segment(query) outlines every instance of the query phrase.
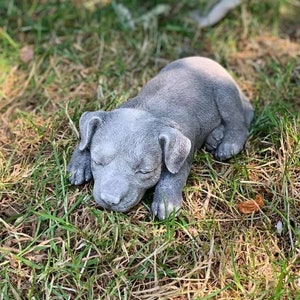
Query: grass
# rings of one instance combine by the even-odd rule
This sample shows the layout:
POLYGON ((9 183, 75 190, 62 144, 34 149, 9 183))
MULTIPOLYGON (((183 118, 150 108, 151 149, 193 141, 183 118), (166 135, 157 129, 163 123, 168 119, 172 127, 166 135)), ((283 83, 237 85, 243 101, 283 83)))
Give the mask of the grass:
POLYGON ((200 30, 187 16, 201 1, 182 1, 176 4, 172 1, 123 1, 134 19, 151 10, 155 4, 168 3, 174 12, 153 19, 150 23, 137 23, 135 30, 130 30, 118 19, 115 6, 108 1, 5 1, 0 3, 0 112, 0 299, 239 299, 300 299, 300 193, 300 185, 299 60, 300 56, 298 15, 299 7, 293 2, 280 1, 273 7, 273 1, 252 1, 233 11, 215 27, 200 30), (197 153, 184 194, 183 210, 179 217, 163 221, 152 220, 150 213, 151 194, 126 215, 96 208, 91 195, 91 185, 74 187, 69 184, 65 172, 66 165, 77 141, 75 127, 83 110, 112 109, 130 97, 163 66, 170 61, 186 55, 203 55, 216 59, 232 73, 255 106, 256 115, 245 151, 228 162, 219 163, 203 150, 197 153), (251 215, 241 215, 237 209, 237 203, 261 195, 266 203, 262 210, 251 215), (34 59, 26 64, 20 60, 20 50, 27 45, 32 45, 35 53, 34 59), (277 221, 282 221, 282 233, 276 230, 277 221))

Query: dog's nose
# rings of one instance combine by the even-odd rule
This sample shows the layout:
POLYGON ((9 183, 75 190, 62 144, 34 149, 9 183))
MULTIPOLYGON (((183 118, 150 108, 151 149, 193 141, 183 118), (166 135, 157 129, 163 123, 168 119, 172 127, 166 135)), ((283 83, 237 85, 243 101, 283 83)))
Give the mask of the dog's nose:
POLYGON ((104 193, 101 193, 100 195, 102 200, 106 203, 109 204, 113 204, 115 205, 119 203, 121 199, 120 198, 120 197, 104 193))

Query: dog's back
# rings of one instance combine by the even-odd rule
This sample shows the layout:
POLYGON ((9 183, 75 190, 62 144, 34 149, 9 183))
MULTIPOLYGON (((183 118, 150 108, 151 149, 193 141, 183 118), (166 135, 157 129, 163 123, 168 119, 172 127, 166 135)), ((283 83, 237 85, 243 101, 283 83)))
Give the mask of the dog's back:
POLYGON ((232 97, 232 102, 234 102, 234 110, 239 110, 243 115, 246 108, 252 111, 247 120, 249 124, 252 119, 253 111, 251 106, 233 79, 229 74, 222 66, 210 59, 202 57, 189 57, 174 61, 165 67, 152 79, 143 87, 137 96, 124 103, 121 107, 129 107, 148 111, 159 117, 167 117, 179 124, 182 128, 182 130, 192 141, 195 140, 196 148, 200 147, 210 132, 222 123, 222 118, 220 114, 220 109, 225 115, 227 110, 232 114, 232 103, 228 104, 225 100, 223 104, 221 99, 217 102, 217 94, 220 90, 220 99, 225 94, 235 93, 237 97, 232 97))

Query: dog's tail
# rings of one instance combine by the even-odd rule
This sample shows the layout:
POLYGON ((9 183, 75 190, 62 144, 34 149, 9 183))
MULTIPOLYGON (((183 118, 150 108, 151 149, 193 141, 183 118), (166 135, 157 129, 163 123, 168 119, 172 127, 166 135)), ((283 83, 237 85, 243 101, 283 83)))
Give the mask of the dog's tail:
POLYGON ((249 128, 254 116, 254 109, 250 102, 249 98, 240 90, 241 91, 239 91, 242 104, 244 112, 245 120, 248 128, 249 128))

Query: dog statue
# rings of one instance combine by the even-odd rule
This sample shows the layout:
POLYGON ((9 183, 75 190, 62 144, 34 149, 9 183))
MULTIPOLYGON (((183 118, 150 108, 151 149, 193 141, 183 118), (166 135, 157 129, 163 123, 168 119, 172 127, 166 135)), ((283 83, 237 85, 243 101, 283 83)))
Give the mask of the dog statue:
POLYGON ((212 60, 202 57, 189 57, 173 61, 165 67, 142 88, 138 95, 111 111, 84 112, 79 121, 81 141, 75 150, 67 167, 70 183, 80 185, 93 179, 94 183, 93 195, 95 200, 101 207, 115 211, 126 212, 139 202, 147 189, 155 186, 155 190, 151 209, 154 216, 163 219, 167 218, 172 212, 177 213, 181 207, 182 199, 182 191, 190 171, 191 165, 195 151, 204 145, 220 161, 226 160, 239 153, 243 148, 249 133, 249 127, 254 115, 254 111, 249 101, 239 88, 233 79, 222 66, 212 60))

